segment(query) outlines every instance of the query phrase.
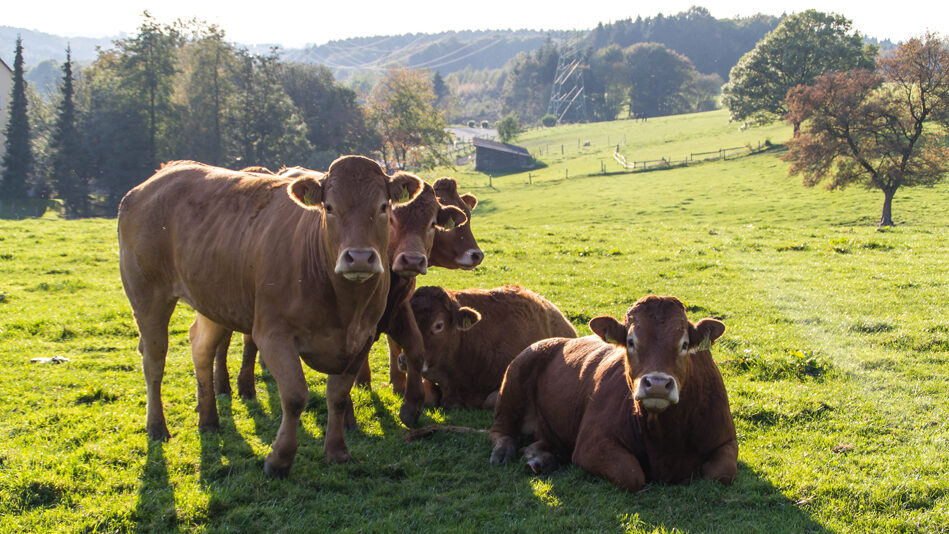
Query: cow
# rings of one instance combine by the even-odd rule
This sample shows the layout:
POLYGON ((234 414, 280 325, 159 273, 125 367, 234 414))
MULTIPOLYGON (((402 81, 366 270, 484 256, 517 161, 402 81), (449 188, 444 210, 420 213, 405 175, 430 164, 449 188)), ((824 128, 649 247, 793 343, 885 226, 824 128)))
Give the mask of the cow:
POLYGON ((575 338, 577 331, 556 306, 536 293, 515 284, 492 289, 470 289, 454 291, 438 287, 423 287, 416 290, 410 301, 411 307, 424 341, 422 376, 435 385, 442 405, 448 407, 493 408, 506 367, 520 352, 536 341, 552 337, 575 338))
POLYGON ((723 379, 709 351, 710 344, 722 335, 726 326, 712 317, 689 323, 684 305, 673 297, 646 296, 633 304, 622 323, 611 316, 598 316, 589 322, 594 335, 575 339, 549 339, 535 343, 516 357, 505 374, 489 438, 494 447, 489 459, 491 464, 510 462, 516 455, 516 439, 523 434, 533 434, 534 442, 523 450, 528 466, 536 473, 548 472, 564 459, 631 492, 642 489, 647 482, 682 483, 697 475, 729 484, 736 477, 738 446, 723 379))
POLYGON ((213 350, 230 331, 250 333, 279 389, 283 420, 264 467, 269 476, 287 476, 294 460, 297 447, 297 426, 309 394, 301 362, 327 375, 326 398, 328 411, 324 450, 330 464, 351 460, 344 436, 343 424, 351 386, 383 312, 390 281, 382 260, 389 255, 389 219, 393 204, 411 202, 422 188, 422 181, 408 173, 389 177, 375 161, 359 156, 344 156, 334 161, 321 179, 308 176, 294 179, 243 173, 192 162, 172 162, 125 195, 119 206, 118 233, 121 278, 139 330, 147 395, 146 430, 152 439, 169 439, 161 398, 161 386, 168 343, 168 321, 179 299, 189 303, 197 313, 189 332, 197 386, 199 429, 216 428, 219 422, 212 384, 213 350))

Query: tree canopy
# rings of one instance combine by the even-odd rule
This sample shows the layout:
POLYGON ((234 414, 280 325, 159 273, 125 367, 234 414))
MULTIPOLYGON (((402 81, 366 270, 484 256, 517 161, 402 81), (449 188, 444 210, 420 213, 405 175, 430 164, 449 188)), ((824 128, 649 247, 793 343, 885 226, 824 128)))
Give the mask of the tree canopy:
POLYGON ((949 114, 949 51, 946 41, 932 34, 912 39, 899 47, 893 56, 880 60, 878 71, 856 70, 823 74, 812 86, 799 85, 788 93, 789 120, 803 123, 800 135, 789 143, 789 151, 785 158, 791 163, 790 174, 803 176, 805 185, 812 186, 827 180, 829 188, 842 188, 855 183, 884 192, 884 201, 880 225, 893 226, 892 200, 899 187, 931 185, 941 180, 949 169, 949 148, 946 143, 949 114))
POLYGON ((2 180, 0 180, 0 193, 3 197, 11 199, 21 199, 26 197, 28 180, 33 167, 33 154, 31 149, 30 128, 27 105, 26 82, 24 78, 24 65, 22 40, 18 37, 16 42, 15 53, 13 87, 9 107, 9 118, 5 128, 5 151, 2 163, 2 180))
POLYGON ((841 15, 824 13, 812 9, 787 16, 773 31, 769 33, 731 69, 728 82, 723 88, 722 103, 730 110, 731 120, 755 123, 765 123, 782 119, 788 112, 785 101, 788 91, 797 85, 811 85, 817 77, 828 72, 839 72, 862 68, 873 69, 877 50, 875 46, 865 44, 862 36, 851 29, 851 21, 841 15))

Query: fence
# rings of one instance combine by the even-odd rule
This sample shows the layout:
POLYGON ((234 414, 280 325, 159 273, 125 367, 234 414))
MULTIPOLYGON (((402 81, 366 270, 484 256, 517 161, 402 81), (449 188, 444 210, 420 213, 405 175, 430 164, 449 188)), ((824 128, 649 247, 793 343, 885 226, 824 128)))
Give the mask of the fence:
POLYGON ((756 148, 750 144, 745 146, 724 148, 714 151, 691 153, 679 160, 663 157, 659 159, 649 160, 630 161, 617 149, 613 156, 614 160, 622 167, 627 170, 638 171, 676 166, 685 166, 697 161, 703 161, 726 160, 730 156, 734 157, 742 154, 758 152, 771 146, 767 141, 764 145, 759 141, 756 148))

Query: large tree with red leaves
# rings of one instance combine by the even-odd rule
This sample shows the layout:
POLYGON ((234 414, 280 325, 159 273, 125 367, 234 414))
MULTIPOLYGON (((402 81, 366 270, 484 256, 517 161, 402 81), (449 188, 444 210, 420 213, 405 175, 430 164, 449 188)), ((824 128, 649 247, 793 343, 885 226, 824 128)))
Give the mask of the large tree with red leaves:
POLYGON ((802 175, 806 186, 813 186, 826 180, 829 188, 842 188, 855 183, 885 194, 880 226, 893 226, 892 201, 898 188, 936 184, 949 170, 949 149, 946 145, 949 121, 949 49, 945 41, 932 33, 903 43, 892 56, 879 60, 877 71, 861 70, 828 73, 818 78, 813 86, 796 86, 787 95, 788 121, 804 124, 800 135, 789 142, 789 152, 784 158, 791 163, 790 175, 802 175))

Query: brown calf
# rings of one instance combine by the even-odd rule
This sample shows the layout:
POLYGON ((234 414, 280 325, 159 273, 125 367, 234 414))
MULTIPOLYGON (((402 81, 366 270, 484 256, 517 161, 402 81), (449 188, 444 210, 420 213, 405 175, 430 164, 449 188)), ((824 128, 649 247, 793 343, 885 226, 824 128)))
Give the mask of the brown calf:
POLYGON ((649 296, 639 300, 627 313, 622 323, 607 315, 594 318, 589 325, 596 335, 575 339, 550 339, 536 343, 520 354, 507 369, 489 436, 494 448, 489 461, 500 464, 512 460, 516 453, 515 439, 522 434, 533 434, 535 441, 523 452, 534 473, 551 470, 559 460, 567 460, 632 492, 652 481, 668 483, 684 482, 696 475, 730 484, 736 475, 738 446, 723 380, 707 347, 723 333, 726 327, 718 320, 707 318, 693 324, 688 321, 684 306, 676 298, 649 296))
POLYGON ((436 386, 441 395, 441 404, 447 406, 478 407, 493 408, 506 367, 520 352, 535 341, 553 337, 575 338, 578 333, 556 306, 539 295, 522 287, 511 285, 493 289, 470 289, 459 291, 446 290, 439 287, 420 287, 411 298, 411 307, 424 340, 424 350, 422 375, 436 386))
POLYGON ((179 298, 190 304, 198 313, 190 332, 198 395, 199 428, 219 426, 212 384, 213 351, 230 331, 250 332, 279 388, 283 417, 264 470, 271 475, 287 475, 297 450, 296 430, 309 393, 300 360, 316 370, 329 374, 326 390, 328 413, 324 450, 330 463, 350 460, 342 430, 349 391, 383 312, 390 282, 382 259, 388 257, 390 204, 412 200, 423 185, 412 175, 387 176, 374 161, 355 155, 338 158, 321 179, 305 176, 294 180, 232 171, 191 162, 170 163, 125 196, 119 207, 118 226, 121 277, 139 328, 147 395, 147 432, 154 439, 169 438, 160 393, 168 342, 168 322, 179 298))

